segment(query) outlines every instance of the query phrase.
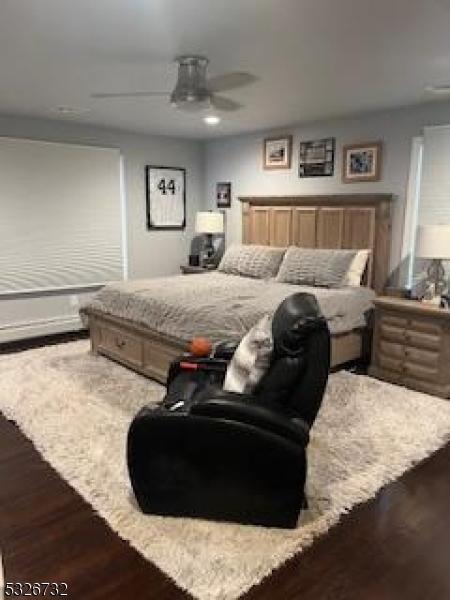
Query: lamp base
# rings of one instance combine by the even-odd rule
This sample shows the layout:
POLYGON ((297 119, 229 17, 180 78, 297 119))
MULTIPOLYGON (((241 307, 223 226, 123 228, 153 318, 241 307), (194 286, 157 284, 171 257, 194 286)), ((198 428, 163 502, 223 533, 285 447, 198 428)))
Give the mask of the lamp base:
POLYGON ((446 287, 445 272, 441 259, 432 259, 429 266, 427 270, 427 281, 432 282, 435 287, 435 291, 436 295, 440 295, 444 292, 446 287))
POLYGON ((441 302, 441 297, 446 289, 447 285, 445 278, 445 271, 441 259, 432 259, 427 270, 427 278, 425 279, 426 289, 422 299, 423 302, 439 306, 441 302))
POLYGON ((202 267, 208 268, 212 268, 214 261, 214 255, 215 251, 213 243, 213 234, 205 234, 205 239, 203 247, 202 258, 202 267))

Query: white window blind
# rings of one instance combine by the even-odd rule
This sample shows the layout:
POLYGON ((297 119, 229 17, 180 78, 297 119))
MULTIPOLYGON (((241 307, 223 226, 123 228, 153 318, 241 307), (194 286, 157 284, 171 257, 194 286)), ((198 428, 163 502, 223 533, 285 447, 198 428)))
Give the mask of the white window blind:
MULTIPOLYGON (((426 271, 429 261, 417 257, 415 252, 417 231, 419 226, 424 225, 450 224, 450 126, 434 126, 424 128, 421 160, 416 164, 413 157, 411 168, 417 167, 415 184, 420 191, 417 195, 415 216, 410 223, 412 230, 410 239, 411 249, 411 257, 407 285, 414 288, 422 286, 426 276, 426 271)), ((405 220, 405 227, 408 227, 408 220, 405 220)))
POLYGON ((418 225, 450 224, 450 126, 440 126, 438 127, 428 127, 424 129, 424 142, 420 194, 418 212, 418 225))
POLYGON ((36 141, 0 138, 0 294, 34 291, 43 291, 99 284, 123 278, 122 241, 122 215, 120 153, 118 149, 91 147, 36 141))

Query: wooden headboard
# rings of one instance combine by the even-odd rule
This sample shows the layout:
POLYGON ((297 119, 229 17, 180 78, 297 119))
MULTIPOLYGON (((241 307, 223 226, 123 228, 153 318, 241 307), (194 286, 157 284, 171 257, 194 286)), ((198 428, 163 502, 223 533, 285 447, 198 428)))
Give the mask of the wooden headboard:
POLYGON ((315 248, 340 248, 371 249, 371 254, 365 276, 365 284, 373 288, 378 294, 382 293, 386 285, 389 269, 391 218, 390 205, 392 198, 391 194, 365 194, 342 195, 303 196, 275 196, 241 197, 242 207, 242 243, 281 246, 294 245, 315 248))

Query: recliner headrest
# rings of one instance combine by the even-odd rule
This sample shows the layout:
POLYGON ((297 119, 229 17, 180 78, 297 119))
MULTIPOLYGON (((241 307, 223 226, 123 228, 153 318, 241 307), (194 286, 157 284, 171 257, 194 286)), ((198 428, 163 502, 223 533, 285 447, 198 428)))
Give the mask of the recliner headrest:
POLYGON ((326 326, 326 321, 321 312, 320 308, 314 295, 302 292, 287 297, 279 306, 273 315, 272 324, 272 331, 275 354, 281 354, 294 355, 299 353, 302 349, 302 344, 307 336, 313 331, 326 326))

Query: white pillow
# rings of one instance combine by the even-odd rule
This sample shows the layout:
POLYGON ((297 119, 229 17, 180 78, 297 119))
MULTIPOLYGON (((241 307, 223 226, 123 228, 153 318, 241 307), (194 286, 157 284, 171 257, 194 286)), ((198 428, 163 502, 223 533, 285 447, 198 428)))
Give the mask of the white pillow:
POLYGON ((272 322, 270 317, 266 315, 254 326, 250 330, 242 339, 233 356, 228 366, 223 389, 227 391, 241 393, 251 393, 269 368, 270 360, 273 348, 273 343, 271 326, 272 322))
POLYGON ((366 267, 370 252, 367 248, 366 250, 359 250, 356 254, 351 263, 344 280, 344 285, 355 287, 359 287, 366 267))

